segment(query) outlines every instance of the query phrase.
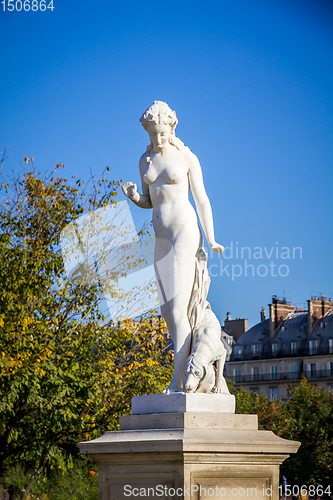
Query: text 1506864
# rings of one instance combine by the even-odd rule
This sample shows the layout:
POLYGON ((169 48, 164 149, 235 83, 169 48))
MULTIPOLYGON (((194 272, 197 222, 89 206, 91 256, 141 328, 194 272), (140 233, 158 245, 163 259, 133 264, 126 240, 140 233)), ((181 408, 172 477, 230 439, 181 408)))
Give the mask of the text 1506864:
POLYGON ((4 0, 0 3, 3 5, 3 11, 10 11, 8 12, 15 11, 47 11, 48 9, 52 11, 54 10, 53 0, 52 0, 47 3, 46 0, 4 0))

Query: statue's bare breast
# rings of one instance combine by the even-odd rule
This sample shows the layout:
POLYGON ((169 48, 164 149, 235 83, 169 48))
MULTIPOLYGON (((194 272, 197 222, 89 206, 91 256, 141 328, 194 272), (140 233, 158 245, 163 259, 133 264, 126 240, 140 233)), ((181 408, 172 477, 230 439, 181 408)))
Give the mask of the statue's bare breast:
POLYGON ((146 162, 146 166, 144 168, 144 172, 143 176, 145 181, 150 187, 155 185, 159 186, 167 184, 179 184, 186 178, 188 170, 188 164, 181 151, 176 150, 171 153, 164 155, 152 155, 149 162, 146 162))

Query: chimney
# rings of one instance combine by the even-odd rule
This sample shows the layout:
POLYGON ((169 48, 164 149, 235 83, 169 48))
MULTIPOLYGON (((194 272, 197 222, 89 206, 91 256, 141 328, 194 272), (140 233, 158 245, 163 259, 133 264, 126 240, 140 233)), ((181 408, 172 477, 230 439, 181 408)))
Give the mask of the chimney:
POLYGON ((261 321, 262 324, 265 321, 266 317, 266 313, 264 308, 262 307, 260 315, 261 321))
POLYGON ((237 318, 233 320, 232 321, 230 313, 227 313, 227 317, 225 320, 224 326, 230 333, 236 342, 248 329, 248 319, 245 319, 237 318))
POLYGON ((294 312, 294 306, 287 303, 285 298, 281 300, 274 296, 272 298, 272 302, 269 306, 269 312, 270 316, 269 320, 269 334, 271 338, 274 332, 282 322, 288 315, 290 313, 294 312))
POLYGON ((326 314, 329 310, 333 308, 333 301, 327 300, 324 296, 319 298, 313 298, 307 301, 308 303, 308 336, 310 336, 313 328, 318 320, 319 319, 326 314))

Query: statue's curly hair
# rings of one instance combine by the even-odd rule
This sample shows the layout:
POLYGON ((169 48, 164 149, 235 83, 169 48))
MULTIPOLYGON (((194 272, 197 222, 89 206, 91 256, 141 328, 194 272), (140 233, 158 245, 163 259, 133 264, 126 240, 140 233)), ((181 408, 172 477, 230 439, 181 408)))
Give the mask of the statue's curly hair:
MULTIPOLYGON (((145 130, 148 131, 148 128, 151 123, 158 124, 163 124, 171 126, 171 133, 169 141, 175 147, 180 150, 184 150, 185 146, 181 140, 175 136, 175 129, 178 122, 175 111, 172 111, 170 107, 166 103, 162 101, 155 101, 143 114, 140 119, 140 121, 145 130)), ((146 151, 146 160, 149 164, 150 162, 149 152, 153 149, 153 145, 150 143, 146 151)))

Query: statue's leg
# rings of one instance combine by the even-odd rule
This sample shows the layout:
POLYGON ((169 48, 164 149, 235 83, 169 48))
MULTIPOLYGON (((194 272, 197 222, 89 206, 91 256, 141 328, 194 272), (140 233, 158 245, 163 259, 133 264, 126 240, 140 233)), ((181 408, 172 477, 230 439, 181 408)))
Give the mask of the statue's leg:
POLYGON ((217 365, 216 380, 215 385, 212 390, 211 392, 215 393, 230 394, 227 384, 224 377, 223 376, 223 372, 226 359, 226 349, 219 360, 217 360, 217 365))
POLYGON ((171 301, 175 294, 178 293, 179 283, 173 283, 172 279, 174 264, 174 252, 172 243, 168 240, 160 238, 157 238, 155 242, 154 264, 156 281, 159 300, 159 304, 161 308, 161 313, 168 326, 168 332, 174 342, 173 322, 170 313, 170 307, 171 301))
POLYGON ((178 302, 176 298, 166 314, 166 317, 170 316, 170 321, 165 321, 172 325, 174 348, 174 369, 173 378, 166 392, 175 392, 183 387, 183 368, 190 353, 191 343, 191 331, 187 315, 187 307, 182 309, 182 299, 178 302))
POLYGON ((184 234, 177 238, 168 254, 164 253, 167 246, 157 240, 155 248, 155 270, 158 284, 161 312, 167 324, 168 330, 174 344, 174 371, 173 378, 166 392, 175 392, 183 387, 183 367, 187 358, 190 353, 191 341, 191 330, 187 314, 188 306, 192 291, 195 271, 195 256, 199 242, 199 231, 189 234, 184 234))

